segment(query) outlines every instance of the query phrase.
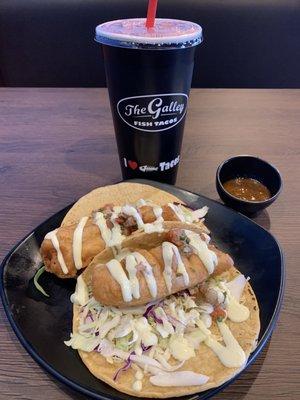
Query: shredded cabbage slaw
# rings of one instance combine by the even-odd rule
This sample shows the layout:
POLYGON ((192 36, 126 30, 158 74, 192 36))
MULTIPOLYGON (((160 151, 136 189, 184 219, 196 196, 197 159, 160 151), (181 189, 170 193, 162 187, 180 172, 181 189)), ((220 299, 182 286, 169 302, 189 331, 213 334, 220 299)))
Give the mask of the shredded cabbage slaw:
POLYGON ((209 303, 195 302, 195 297, 190 295, 186 292, 170 296, 164 300, 145 306, 122 310, 114 307, 101 306, 92 296, 86 304, 80 308, 78 332, 71 335, 71 339, 65 342, 66 345, 89 352, 94 351, 99 352, 110 361, 118 362, 125 361, 125 366, 120 368, 115 375, 115 380, 124 368, 128 369, 133 361, 143 368, 151 367, 158 371, 173 371, 181 367, 185 361, 195 355, 195 350, 210 331, 211 319, 210 314, 214 309, 209 303), (176 364, 169 362, 171 356, 176 360, 176 364))
MULTIPOLYGON (((113 378, 116 381, 121 373, 134 366, 142 370, 144 374, 160 377, 149 380, 160 384, 164 378, 176 386, 175 371, 182 367, 187 360, 195 356, 195 352, 208 337, 213 337, 217 340, 222 340, 222 337, 215 337, 210 330, 214 308, 212 304, 194 295, 199 289, 185 291, 171 295, 163 300, 152 302, 144 306, 120 309, 120 308, 103 306, 93 298, 91 293, 88 294, 88 300, 86 304, 80 306, 78 332, 71 334, 71 340, 64 342, 68 346, 88 352, 97 351, 110 363, 116 364, 116 371, 113 378)), ((200 381, 206 382, 209 378, 197 373, 197 380, 191 371, 179 371, 186 372, 188 381, 198 385, 200 381)), ((225 281, 209 279, 209 287, 213 287, 218 291, 224 289, 225 281)), ((241 293, 239 286, 244 285, 246 280, 236 279, 230 282, 231 290, 241 293)), ((224 294, 224 305, 227 298, 224 294)))

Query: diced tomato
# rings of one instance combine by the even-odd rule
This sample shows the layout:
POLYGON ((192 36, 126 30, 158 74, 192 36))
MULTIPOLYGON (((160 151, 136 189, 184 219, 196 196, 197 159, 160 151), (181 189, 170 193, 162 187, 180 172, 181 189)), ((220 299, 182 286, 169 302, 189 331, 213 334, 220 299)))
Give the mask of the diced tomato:
POLYGON ((124 217, 123 218, 120 214, 116 219, 115 217, 115 222, 119 224, 119 225, 123 225, 125 220, 124 217))
POLYGON ((211 314, 211 316, 213 319, 214 320, 222 319, 226 317, 226 312, 220 305, 216 305, 218 306, 215 306, 214 310, 211 314))

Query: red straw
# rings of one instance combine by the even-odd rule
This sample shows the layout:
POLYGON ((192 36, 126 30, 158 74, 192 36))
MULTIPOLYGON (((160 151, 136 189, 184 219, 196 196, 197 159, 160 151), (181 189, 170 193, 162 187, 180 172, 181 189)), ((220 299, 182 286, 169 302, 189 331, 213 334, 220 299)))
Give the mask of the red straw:
POLYGON ((151 28, 153 27, 155 23, 155 19, 157 7, 158 0, 149 0, 148 5, 147 15, 146 24, 146 28, 151 28))

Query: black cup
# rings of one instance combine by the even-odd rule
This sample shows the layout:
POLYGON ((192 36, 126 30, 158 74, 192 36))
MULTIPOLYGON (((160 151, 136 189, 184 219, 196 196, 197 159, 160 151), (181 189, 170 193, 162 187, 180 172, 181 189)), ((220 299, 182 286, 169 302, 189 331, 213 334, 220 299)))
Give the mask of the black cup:
POLYGON ((200 39, 193 43, 176 45, 172 44, 164 45, 130 44, 107 40, 96 36, 96 40, 100 41, 102 45, 107 82, 122 173, 124 179, 141 178, 154 180, 171 184, 175 183, 179 162, 186 112, 194 65, 195 44, 200 43, 200 39))

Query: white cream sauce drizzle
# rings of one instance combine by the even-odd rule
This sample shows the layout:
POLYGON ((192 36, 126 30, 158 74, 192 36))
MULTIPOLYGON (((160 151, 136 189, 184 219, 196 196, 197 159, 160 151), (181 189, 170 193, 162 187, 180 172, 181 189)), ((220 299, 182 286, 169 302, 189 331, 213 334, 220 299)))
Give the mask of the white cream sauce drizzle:
POLYGON ((192 346, 184 336, 179 334, 173 334, 168 345, 171 355, 177 360, 181 361, 185 361, 195 356, 194 348, 192 346))
POLYGON ((163 275, 166 285, 168 292, 171 293, 172 285, 172 262, 173 256, 174 254, 169 242, 163 242, 162 245, 162 251, 164 263, 164 268, 163 275))
POLYGON ((142 387, 142 382, 144 375, 141 370, 138 370, 135 374, 135 381, 134 381, 132 386, 133 390, 137 391, 141 391, 142 387))
POLYGON ((172 266, 173 258, 175 255, 177 262, 177 274, 183 275, 184 284, 187 285, 189 284, 189 276, 184 265, 177 247, 173 244, 169 242, 162 242, 162 251, 164 263, 165 268, 163 274, 166 285, 169 293, 171 293, 172 287, 172 266))
POLYGON ((206 338, 205 343, 217 356, 223 365, 229 368, 235 368, 242 367, 246 361, 246 357, 245 353, 237 341, 228 327, 225 322, 217 322, 219 329, 224 341, 225 346, 220 343, 211 337, 211 335, 206 338))
POLYGON ((57 239, 56 233, 58 229, 56 229, 46 234, 45 239, 50 240, 51 240, 52 244, 55 249, 57 253, 57 258, 62 270, 64 274, 67 274, 69 272, 63 257, 62 253, 60 249, 58 238, 57 239))
POLYGON ((248 308, 242 304, 239 303, 233 296, 229 294, 230 295, 227 294, 228 303, 226 307, 227 315, 227 316, 231 321, 236 322, 241 322, 245 321, 249 318, 250 312, 248 308))
POLYGON ((122 207, 122 212, 129 216, 132 216, 136 221, 138 228, 141 229, 144 227, 144 223, 138 211, 135 207, 128 205, 126 205, 122 207))
POLYGON ((153 298, 156 298, 157 294, 157 284, 153 272, 152 268, 148 261, 141 254, 137 252, 129 253, 125 252, 124 255, 117 260, 115 259, 106 264, 110 272, 113 277, 119 284, 121 288, 122 292, 123 299, 127 302, 132 300, 132 296, 136 299, 140 299, 140 287, 138 279, 136 275, 137 273, 137 268, 138 264, 142 264, 143 268, 141 270, 145 278, 150 293, 153 298), (129 280, 127 277, 120 262, 123 259, 125 259, 125 267, 129 276, 129 280))
POLYGON ((154 299, 157 295, 157 284, 154 276, 153 271, 151 266, 144 256, 137 252, 133 252, 135 253, 132 253, 136 260, 138 264, 141 263, 145 267, 141 270, 144 276, 151 295, 154 299))
POLYGON ((119 246, 121 243, 124 237, 121 232, 121 228, 120 225, 115 222, 115 218, 117 217, 120 207, 114 207, 113 209, 113 213, 110 220, 113 224, 113 228, 111 229, 107 228, 106 220, 103 213, 98 211, 95 215, 94 220, 95 223, 98 227, 101 233, 101 235, 106 245, 106 246, 110 247, 115 246, 119 246))
POLYGON ((72 243, 73 251, 73 258, 76 269, 78 270, 82 269, 82 241, 83 231, 86 223, 88 219, 88 217, 82 217, 73 233, 73 245, 72 243))
POLYGON ((209 249, 206 242, 201 239, 200 235, 194 232, 185 229, 185 233, 190 240, 190 245, 195 249, 197 254, 203 263, 209 274, 213 274, 214 270, 218 263, 218 259, 216 255, 213 251, 209 249))
MULTIPOLYGON (((249 318, 250 312, 248 308, 244 305, 239 302, 239 299, 235 298, 232 294, 227 285, 221 282, 221 287, 226 293, 226 298, 225 305, 227 313, 227 316, 231 321, 236 322, 241 322, 245 321, 249 318)), ((245 279, 244 282, 244 286, 245 285, 247 281, 245 279)))
POLYGON ((129 282, 130 280, 132 294, 135 299, 139 299, 140 297, 140 289, 139 282, 136 276, 137 270, 136 271, 137 262, 133 254, 128 254, 125 259, 126 269, 129 275, 129 282))
POLYGON ((137 380, 133 382, 132 388, 133 390, 138 392, 142 390, 142 382, 141 380, 137 380))
POLYGON ((84 281, 82 275, 80 275, 77 279, 75 291, 71 296, 70 298, 71 302, 78 305, 83 306, 88 302, 89 298, 88 290, 87 286, 84 281))
POLYGON ((159 206, 153 206, 153 212, 156 218, 157 219, 162 218, 162 215, 163 211, 161 207, 159 206))
POLYGON ((111 238, 111 233, 109 228, 107 227, 106 220, 103 213, 99 211, 95 214, 94 219, 95 224, 97 225, 101 233, 101 235, 106 245, 108 244, 111 238))
POLYGON ((179 274, 183 276, 184 284, 187 286, 189 283, 189 276, 187 272, 184 264, 181 258, 178 248, 173 244, 172 243, 172 248, 177 261, 177 274, 179 274))
POLYGON ((163 224, 164 220, 162 216, 163 211, 161 207, 157 206, 153 206, 153 212, 156 218, 156 220, 152 223, 148 223, 144 224, 144 230, 146 233, 159 232, 163 232, 163 224))
POLYGON ((121 288, 123 298, 125 302, 130 302, 132 299, 132 293, 130 281, 128 279, 119 261, 113 259, 106 264, 107 268, 111 274, 113 278, 117 281, 121 288))

